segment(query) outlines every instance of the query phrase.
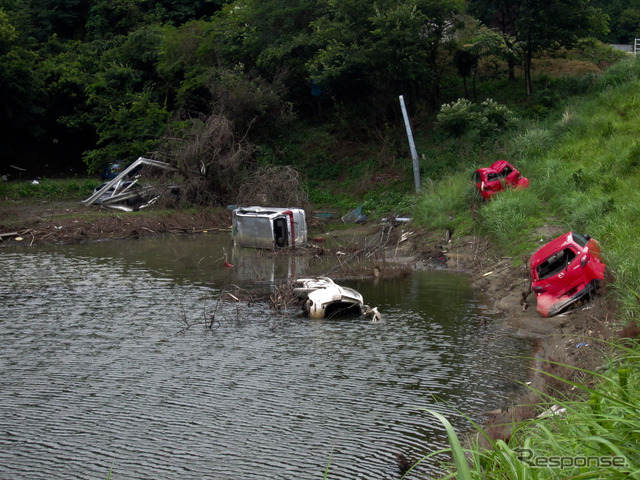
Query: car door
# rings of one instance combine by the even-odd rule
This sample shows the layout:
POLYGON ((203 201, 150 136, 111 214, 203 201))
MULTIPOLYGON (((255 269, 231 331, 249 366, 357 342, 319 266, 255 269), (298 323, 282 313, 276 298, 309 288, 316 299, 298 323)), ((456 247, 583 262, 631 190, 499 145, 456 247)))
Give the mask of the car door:
POLYGON ((585 282, 585 278, 582 261, 585 256, 584 252, 573 245, 569 245, 564 249, 573 253, 573 257, 567 256, 567 262, 564 268, 554 276, 553 281, 557 286, 557 296, 564 295, 572 296, 580 290, 585 282))

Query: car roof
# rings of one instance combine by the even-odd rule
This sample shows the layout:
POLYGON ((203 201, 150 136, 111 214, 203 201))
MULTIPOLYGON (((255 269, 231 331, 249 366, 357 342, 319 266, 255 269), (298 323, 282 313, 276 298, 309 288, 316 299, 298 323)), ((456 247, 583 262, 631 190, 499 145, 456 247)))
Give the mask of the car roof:
POLYGON ((485 173, 498 173, 503 170, 505 166, 508 166, 515 170, 515 167, 506 160, 499 160, 495 162, 489 167, 484 167, 476 169, 476 172, 485 173))
POLYGON ((552 254, 563 249, 568 245, 577 245, 573 239, 572 234, 573 232, 570 231, 554 239, 543 246, 534 253, 530 261, 531 267, 535 267, 546 260, 552 254))
POLYGON ((508 165, 512 168, 514 168, 510 163, 505 160, 498 160, 491 165, 491 168, 496 170, 497 171, 501 171, 504 167, 508 165))

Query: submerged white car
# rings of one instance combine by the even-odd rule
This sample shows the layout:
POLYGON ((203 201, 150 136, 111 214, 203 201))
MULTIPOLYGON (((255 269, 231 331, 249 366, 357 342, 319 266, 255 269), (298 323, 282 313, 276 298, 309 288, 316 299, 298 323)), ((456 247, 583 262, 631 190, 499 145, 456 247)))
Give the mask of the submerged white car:
POLYGON ((332 279, 325 277, 299 279, 295 282, 301 285, 293 290, 307 296, 304 307, 310 318, 317 319, 330 318, 349 314, 358 315, 362 314, 364 306, 362 295, 354 289, 335 284, 332 279))

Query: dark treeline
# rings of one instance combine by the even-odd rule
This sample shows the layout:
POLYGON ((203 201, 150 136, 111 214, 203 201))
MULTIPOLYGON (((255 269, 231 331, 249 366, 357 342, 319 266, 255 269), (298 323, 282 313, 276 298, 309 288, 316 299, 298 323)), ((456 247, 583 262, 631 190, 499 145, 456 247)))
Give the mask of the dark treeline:
POLYGON ((639 32, 640 1, 603 2, 584 0, 470 0, 235 0, 0 0, 0 158, 3 166, 14 165, 42 175, 95 173, 110 162, 151 156, 228 179, 254 167, 266 153, 286 164, 281 142, 303 125, 327 125, 351 138, 365 135, 400 118, 398 95, 403 94, 412 108, 435 112, 443 100, 441 90, 446 74, 466 78, 484 55, 499 58, 507 67, 498 75, 513 76, 513 67, 523 65, 526 83, 522 88, 530 93, 530 65, 533 57, 591 36, 612 42, 629 43, 639 32), (616 25, 621 37, 615 37, 608 25, 616 25))

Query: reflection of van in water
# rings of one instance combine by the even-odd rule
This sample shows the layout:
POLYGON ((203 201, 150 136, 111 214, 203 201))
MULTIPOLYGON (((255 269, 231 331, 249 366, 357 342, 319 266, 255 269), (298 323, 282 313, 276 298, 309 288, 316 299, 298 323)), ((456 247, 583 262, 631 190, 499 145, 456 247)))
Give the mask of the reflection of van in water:
POLYGON ((232 234, 234 245, 243 247, 266 248, 276 248, 302 246, 307 244, 307 228, 304 209, 295 208, 283 208, 256 207, 238 208, 232 211, 232 234))

